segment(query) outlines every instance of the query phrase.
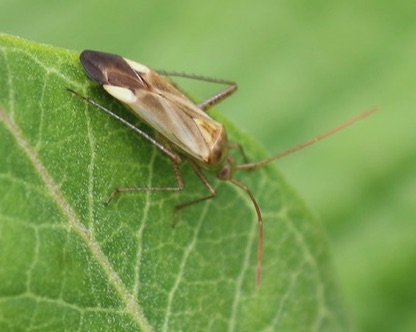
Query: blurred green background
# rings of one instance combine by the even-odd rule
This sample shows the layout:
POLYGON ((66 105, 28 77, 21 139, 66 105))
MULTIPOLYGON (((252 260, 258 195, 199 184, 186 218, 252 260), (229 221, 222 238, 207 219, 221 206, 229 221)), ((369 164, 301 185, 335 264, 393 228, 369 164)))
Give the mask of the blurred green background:
MULTIPOLYGON (((238 94, 216 107, 271 152, 278 152, 312 137, 375 105, 380 107, 379 113, 308 149, 279 161, 278 166, 290 182, 324 224, 327 230, 334 262, 345 301, 359 331, 416 331, 416 52, 416 5, 408 0, 385 1, 353 0, 348 2, 259 0, 255 1, 132 1, 74 0, 70 1, 44 0, 0 0, 0 31, 32 40, 79 51, 86 48, 114 52, 157 69, 174 70, 234 80, 239 84, 238 94)), ((186 90, 195 96, 209 96, 218 87, 192 82, 184 82, 186 90)))

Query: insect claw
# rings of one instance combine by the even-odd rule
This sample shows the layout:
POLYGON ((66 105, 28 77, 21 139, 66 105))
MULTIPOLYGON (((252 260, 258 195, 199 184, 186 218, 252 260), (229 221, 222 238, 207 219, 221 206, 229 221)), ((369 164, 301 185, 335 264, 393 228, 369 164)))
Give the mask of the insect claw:
POLYGON ((119 193, 121 192, 119 191, 121 190, 117 189, 115 190, 111 193, 109 197, 105 203, 105 205, 107 205, 108 206, 113 200, 115 196, 119 193))

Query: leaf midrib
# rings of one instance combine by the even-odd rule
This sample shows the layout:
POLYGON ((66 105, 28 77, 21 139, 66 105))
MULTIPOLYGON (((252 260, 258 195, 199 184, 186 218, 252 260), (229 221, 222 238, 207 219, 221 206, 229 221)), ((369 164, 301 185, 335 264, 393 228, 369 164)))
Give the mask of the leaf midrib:
POLYGON ((141 330, 146 331, 151 331, 152 329, 145 317, 141 308, 134 297, 128 290, 117 273, 113 268, 91 232, 84 226, 70 205, 63 196, 58 186, 41 161, 34 149, 32 148, 19 128, 4 110, 0 108, 0 120, 4 123, 6 128, 15 139, 17 143, 28 157, 37 173, 45 184, 48 191, 51 197, 61 209, 68 220, 70 226, 74 231, 85 243, 107 277, 109 282, 115 289, 118 293, 122 302, 124 303, 126 312, 130 315, 141 330))

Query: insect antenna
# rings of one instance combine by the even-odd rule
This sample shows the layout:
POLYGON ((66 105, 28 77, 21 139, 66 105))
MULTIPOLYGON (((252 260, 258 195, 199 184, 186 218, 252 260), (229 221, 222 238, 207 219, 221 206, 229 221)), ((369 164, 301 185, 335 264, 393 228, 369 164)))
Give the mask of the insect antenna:
POLYGON ((372 114, 379 109, 375 107, 367 111, 366 111, 355 117, 354 117, 338 126, 333 128, 332 129, 301 144, 293 147, 287 150, 277 154, 271 156, 263 160, 256 162, 237 165, 234 167, 237 169, 253 169, 264 165, 270 162, 301 150, 331 135, 360 120, 372 114))

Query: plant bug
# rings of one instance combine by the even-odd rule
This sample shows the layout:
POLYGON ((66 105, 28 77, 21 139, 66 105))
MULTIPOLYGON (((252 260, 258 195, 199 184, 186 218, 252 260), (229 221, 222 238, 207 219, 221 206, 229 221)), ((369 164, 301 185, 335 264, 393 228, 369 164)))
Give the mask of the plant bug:
POLYGON ((234 158, 229 154, 229 150, 237 147, 245 158, 244 149, 238 144, 233 144, 228 141, 226 129, 222 124, 214 120, 206 113, 210 108, 235 92, 237 88, 237 83, 230 81, 213 79, 199 76, 154 71, 143 65, 116 55, 97 51, 85 50, 80 54, 80 60, 88 76, 99 84, 111 95, 124 104, 139 118, 156 131, 157 137, 153 137, 89 98, 85 97, 70 89, 69 91, 118 120, 152 143, 171 160, 178 186, 168 187, 142 187, 118 188, 112 192, 108 199, 107 204, 119 193, 137 191, 180 191, 185 188, 179 167, 183 158, 187 160, 196 174, 208 191, 208 195, 176 205, 174 212, 174 224, 178 211, 188 206, 216 197, 216 191, 205 176, 204 171, 214 172, 218 179, 229 182, 246 192, 251 200, 257 214, 258 226, 258 240, 256 278, 256 285, 260 286, 263 251, 263 221, 260 208, 250 189, 242 183, 234 179, 233 175, 236 170, 248 170, 257 168, 277 159, 302 149, 318 141, 375 112, 376 108, 371 109, 323 134, 290 149, 257 162, 247 162, 243 164, 237 164, 234 158), (226 85, 225 89, 205 100, 197 104, 192 101, 173 84, 162 76, 177 76, 206 81, 226 85))

